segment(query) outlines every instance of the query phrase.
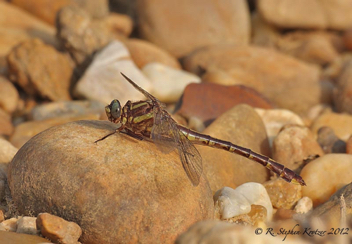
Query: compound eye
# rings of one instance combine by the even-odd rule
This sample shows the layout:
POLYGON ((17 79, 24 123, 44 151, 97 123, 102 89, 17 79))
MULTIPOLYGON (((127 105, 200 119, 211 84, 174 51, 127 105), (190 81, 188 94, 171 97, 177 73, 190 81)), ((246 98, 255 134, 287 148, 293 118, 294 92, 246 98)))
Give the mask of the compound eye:
POLYGON ((120 117, 121 113, 121 106, 118 100, 116 99, 112 101, 109 107, 110 107, 110 112, 112 117, 116 119, 120 117))

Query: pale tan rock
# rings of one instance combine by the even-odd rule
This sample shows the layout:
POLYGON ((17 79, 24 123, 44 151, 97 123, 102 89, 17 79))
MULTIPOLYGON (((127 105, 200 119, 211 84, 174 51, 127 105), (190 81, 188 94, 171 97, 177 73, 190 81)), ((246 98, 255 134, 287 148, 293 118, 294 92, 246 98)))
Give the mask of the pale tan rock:
POLYGON ((338 137, 343 140, 347 140, 350 136, 352 133, 352 115, 339 113, 328 112, 322 114, 318 117, 313 122, 311 126, 311 130, 315 135, 321 127, 326 126, 332 128, 336 135, 338 137))
POLYGON ((273 179, 275 180, 271 180, 264 183, 263 184, 270 198, 273 207, 279 209, 279 208, 288 209, 292 209, 293 207, 298 201, 302 196, 302 186, 286 182, 284 180, 280 179, 273 179))
POLYGON ((115 13, 111 13, 105 18, 101 20, 105 23, 106 23, 107 27, 114 33, 117 39, 122 39, 122 37, 128 37, 131 33, 133 29, 133 22, 131 18, 127 15, 115 13))
POLYGON ((312 210, 313 208, 313 204, 312 200, 308 197, 304 197, 299 200, 294 208, 294 210, 296 213, 305 214, 312 210))
MULTIPOLYGON (((199 146, 198 149, 202 156, 203 160, 203 167, 211 188, 214 192, 225 186, 235 188, 240 185, 247 182, 256 182, 260 183, 265 182, 268 178, 269 174, 267 169, 261 165, 246 158, 236 154, 223 150, 203 146, 199 146)), ((264 125, 259 116, 250 106, 242 104, 234 107, 222 115, 202 132, 219 139, 229 141, 240 146, 249 148, 259 153, 266 155, 271 154, 264 125)))
POLYGON ((319 155, 321 156, 325 154, 322 149, 314 137, 313 133, 306 127, 298 125, 286 125, 280 132, 273 142, 273 159, 291 169, 291 170, 295 170, 299 168, 303 162, 303 160, 313 155, 319 155))
POLYGON ((70 53, 76 63, 81 66, 86 67, 92 59, 92 55, 97 51, 101 49, 114 39, 114 34, 111 30, 109 23, 102 20, 93 20, 89 14, 81 8, 75 5, 69 5, 64 7, 58 12, 56 25, 57 27, 58 37, 70 53))
POLYGON ((12 81, 20 86, 29 94, 34 96, 37 95, 54 101, 61 100, 70 100, 70 93, 69 89, 73 70, 73 64, 68 55, 60 53, 52 47, 43 43, 40 39, 32 39, 23 43, 12 50, 8 57, 9 76, 12 81))
POLYGON ((59 125, 73 121, 74 121, 82 120, 99 119, 100 116, 96 114, 87 114, 89 115, 84 115, 72 117, 60 117, 52 118, 40 121, 30 121, 22 123, 17 126, 16 127, 14 132, 10 138, 10 142, 16 147, 19 148, 21 147, 29 140, 34 136, 43 131, 53 126, 59 125))
POLYGON ((4 1, 0 1, 0 36, 2 37, 0 40, 0 56, 7 55, 13 47, 26 40, 34 38, 38 38, 42 39, 46 43, 55 46, 60 46, 55 36, 55 28, 44 22, 36 18, 27 12, 9 3, 4 1))
POLYGON ((10 162, 15 154, 17 153, 18 149, 15 147, 8 141, 4 139, 0 138, 0 164, 5 164, 10 162))
POLYGON ((305 115, 311 107, 320 103, 325 102, 324 99, 330 99, 329 95, 323 95, 332 91, 325 91, 321 85, 320 80, 320 71, 318 67, 298 60, 287 55, 282 54, 273 50, 252 46, 220 45, 220 44, 200 49, 187 57, 184 61, 184 65, 185 69, 199 75, 206 70, 206 74, 213 74, 205 81, 219 84, 228 85, 242 84, 255 89, 276 104, 280 108, 288 109, 300 115, 305 115))
POLYGON ((284 125, 291 124, 304 125, 304 123, 302 119, 296 114, 291 111, 283 109, 265 109, 255 108, 255 111, 259 114, 262 119, 264 123, 269 140, 270 145, 272 145, 274 139, 278 134, 281 129, 284 125))
POLYGON ((17 228, 16 232, 19 233, 30 234, 35 235, 37 234, 36 217, 29 217, 23 216, 25 217, 20 217, 17 222, 17 228))
POLYGON ((55 24, 55 18, 58 11, 63 7, 69 4, 77 4, 86 11, 90 13, 91 17, 100 18, 107 15, 109 11, 108 6, 108 0, 83 0, 85 1, 79 0, 58 0, 54 1, 48 0, 38 0, 31 2, 24 0, 12 0, 11 3, 29 12, 39 18, 54 26, 55 24))
POLYGON ((130 53, 131 57, 138 68, 142 69, 146 64, 155 62, 160 63, 175 69, 181 69, 181 66, 175 57, 173 57, 170 53, 151 43, 144 40, 132 38, 125 41, 124 43, 128 49, 130 53))
POLYGON ((9 113, 13 113, 17 107, 18 102, 19 98, 19 94, 17 90, 13 84, 4 77, 0 76, 0 107, 9 113))
POLYGON ((266 220, 269 221, 272 219, 273 211, 273 207, 268 194, 264 186, 258 183, 250 182, 241 185, 235 189, 225 187, 216 192, 214 196, 215 207, 216 215, 220 216, 221 220, 233 218, 240 215, 247 214, 251 211, 251 205, 258 205, 263 206, 266 210, 266 220))
POLYGON ((326 1, 312 0, 308 1, 302 0, 287 0, 283 1, 279 0, 259 0, 257 4, 258 10, 266 21, 280 27, 287 28, 305 28, 320 29, 325 28, 341 30, 350 28, 352 21, 352 17, 348 14, 351 10, 351 4, 350 0, 334 1, 326 1))
POLYGON ((133 101, 144 100, 145 96, 132 86, 121 74, 121 71, 123 73, 146 91, 150 91, 152 87, 150 82, 136 66, 130 58, 129 52, 122 42, 114 41, 108 45, 95 56, 93 61, 78 82, 74 88, 74 92, 76 96, 86 98, 86 99, 99 101, 105 104, 109 103, 114 99, 118 99, 122 106, 129 100, 133 101))
POLYGON ((42 235, 47 238, 56 243, 72 243, 72 244, 76 243, 78 244, 78 240, 82 233, 80 226, 73 222, 67 221, 57 216, 46 213, 40 213, 36 219, 36 224, 42 235))
POLYGON ((14 232, 0 231, 0 240, 7 240, 3 243, 20 244, 49 244, 52 243, 48 240, 44 238, 38 236, 25 234, 22 234, 14 232))
POLYGON ((316 206, 327 201, 336 191, 345 185, 351 182, 352 166, 352 156, 344 154, 327 154, 311 162, 305 166, 301 172, 301 175, 304 179, 307 185, 302 188, 302 194, 312 199, 314 206, 316 206))
POLYGON ((178 101, 182 95, 186 86, 192 83, 200 83, 201 79, 197 76, 193 74, 186 71, 180 70, 175 69, 160 63, 149 63, 143 67, 142 71, 145 76, 149 79, 153 87, 152 95, 156 97, 162 102, 167 103, 174 103, 178 101))
POLYGON ((296 31, 282 36, 278 40, 276 44, 278 50, 286 54, 290 55, 307 62, 316 64, 321 65, 326 65, 334 61, 338 57, 339 53, 338 54, 339 49, 342 49, 342 40, 337 34, 326 32, 320 31, 304 32, 300 31, 296 31))
POLYGON ((143 38, 165 49, 178 58, 186 55, 195 49, 217 43, 222 42, 237 44, 248 44, 250 37, 250 20, 248 7, 246 1, 242 0, 226 2, 219 2, 210 0, 194 1, 181 0, 177 1, 160 0, 156 1, 144 0, 137 2, 137 13, 140 32, 143 38))
POLYGON ((274 26, 267 22, 256 12, 255 12, 251 15, 252 31, 252 42, 250 42, 254 45, 266 47, 271 48, 276 48, 277 44, 278 41, 281 36, 281 34, 279 30, 274 26))
POLYGON ((106 105, 97 101, 81 100, 77 100, 73 101, 54 102, 42 104, 35 106, 31 111, 29 116, 31 120, 43 120, 51 118, 60 117, 71 117, 82 116, 86 115, 91 114, 99 116, 103 113, 105 113, 102 108, 106 105))
POLYGON ((7 231, 16 232, 17 228, 17 223, 18 219, 16 218, 12 218, 5 220, 0 223, 0 230, 7 231))
POLYGON ((351 73, 352 65, 352 60, 348 60, 344 65, 339 76, 338 76, 336 84, 334 91, 334 104, 338 112, 343 112, 347 113, 352 114, 352 99, 351 95, 352 91, 352 71, 351 73))
POLYGON ((188 178, 183 168, 178 155, 173 153, 163 154, 153 142, 136 140, 123 134, 115 134, 96 144, 95 141, 116 129, 116 125, 109 122, 95 120, 74 122, 51 128, 35 137, 21 148, 9 166, 9 184, 14 202, 20 212, 30 212, 35 215, 44 211, 48 211, 66 220, 74 220, 82 229, 83 233, 80 239, 81 243, 111 243, 130 242, 153 243, 172 243, 178 235, 194 223, 201 220, 212 218, 214 212, 212 194, 204 174, 198 186, 194 187, 188 178))
POLYGON ((14 127, 11 120, 11 116, 3 110, 0 107, 0 135, 4 135, 9 136, 13 133, 14 129, 14 127))

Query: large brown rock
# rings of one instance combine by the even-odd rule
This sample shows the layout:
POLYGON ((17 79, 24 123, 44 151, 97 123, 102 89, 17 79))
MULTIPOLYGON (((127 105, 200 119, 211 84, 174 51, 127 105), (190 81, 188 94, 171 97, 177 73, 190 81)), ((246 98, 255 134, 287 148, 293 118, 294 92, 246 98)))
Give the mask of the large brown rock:
POLYGON ((180 57, 184 56, 197 48, 221 42, 240 44, 248 44, 250 37, 250 20, 248 7, 246 1, 242 0, 221 2, 212 0, 198 0, 194 1, 182 0, 177 1, 163 0, 143 0, 138 2, 137 10, 139 21, 139 28, 142 36, 151 42, 165 49, 175 56, 180 57))
POLYGON ((122 134, 115 134, 96 144, 93 142, 115 129, 116 125, 109 122, 95 121, 79 121, 51 128, 35 137, 23 146, 14 158, 9 167, 9 183, 13 199, 20 212, 36 214, 46 212, 57 215, 69 221, 73 221, 81 227, 83 232, 79 241, 86 244, 95 243, 172 243, 178 235, 184 231, 195 222, 213 217, 213 204, 212 195, 206 179, 202 175, 200 183, 197 187, 193 186, 183 169, 178 155, 174 153, 168 154, 161 153, 153 143, 146 141, 139 141, 122 134))
POLYGON ((260 13, 266 21, 280 27, 287 28, 311 28, 315 29, 320 28, 325 28, 341 30, 350 28, 352 23, 352 17, 350 14, 352 7, 351 0, 328 1, 318 0, 259 0, 257 4, 260 13))
MULTIPOLYGON (((249 148, 256 152, 270 156, 271 153, 268 140, 263 122, 259 116, 251 106, 242 104, 235 107, 223 114, 202 132, 218 139, 229 141, 240 146, 249 148)), ((199 152, 202 154, 204 171, 209 181, 212 191, 216 191, 226 186, 233 188, 247 182, 257 182, 261 183, 268 180, 269 174, 267 169, 261 165, 246 158, 223 150, 206 147, 199 147, 199 152)))
POLYGON ((320 71, 317 66, 307 64, 289 56, 281 54, 273 50, 250 46, 222 45, 213 45, 199 50, 188 56, 184 62, 185 69, 200 75, 205 69, 204 81, 226 85, 242 84, 253 88, 275 103, 279 107, 291 110, 301 115, 306 113, 311 107, 320 103, 326 96, 326 92, 319 81, 320 71))

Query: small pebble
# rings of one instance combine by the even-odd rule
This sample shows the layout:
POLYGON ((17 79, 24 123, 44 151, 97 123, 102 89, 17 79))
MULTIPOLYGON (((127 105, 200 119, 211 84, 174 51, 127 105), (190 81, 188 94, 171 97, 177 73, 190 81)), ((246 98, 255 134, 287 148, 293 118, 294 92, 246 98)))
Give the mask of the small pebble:
POLYGON ((334 132, 333 129, 327 126, 322 126, 318 131, 318 136, 317 141, 321 147, 324 151, 324 153, 346 153, 346 143, 342 140, 337 137, 334 132))
POLYGON ((263 121, 267 132, 270 145, 272 145, 274 139, 278 134, 280 130, 284 125, 291 124, 301 125, 303 126, 304 124, 302 120, 298 115, 293 112, 289 110, 283 109, 263 109, 257 108, 255 109, 258 114, 259 114, 263 121))
POLYGON ((17 228, 17 220, 19 219, 15 218, 11 218, 6 220, 5 220, 0 223, 0 230, 16 232, 17 228))
POLYGON ((305 214, 309 212, 309 211, 313 209, 313 204, 312 200, 308 197, 302 197, 297 203, 294 209, 296 213, 305 214))
POLYGON ((264 183, 263 184, 265 187, 272 203, 273 207, 277 208, 278 209, 282 208, 287 209, 292 209, 293 207, 298 201, 302 196, 302 186, 289 183, 279 178, 277 179, 271 180, 264 183))
POLYGON ((251 204, 260 205, 265 207, 267 211, 267 220, 271 220, 273 210, 271 202, 267 192, 264 186, 258 183, 250 182, 241 185, 235 189, 225 187, 215 193, 214 198, 216 208, 220 215, 221 219, 228 219, 241 214, 248 214, 251 210, 251 204))
POLYGON ((17 222, 17 228, 16 232, 19 233, 31 234, 34 235, 38 233, 36 226, 36 217, 28 217, 24 216, 26 217, 20 217, 17 222))
POLYGON ((40 231, 43 236, 57 243, 78 243, 78 240, 82 233, 81 229, 76 223, 67 221, 59 217, 47 213, 43 213, 38 215, 36 222, 37 227, 40 231))

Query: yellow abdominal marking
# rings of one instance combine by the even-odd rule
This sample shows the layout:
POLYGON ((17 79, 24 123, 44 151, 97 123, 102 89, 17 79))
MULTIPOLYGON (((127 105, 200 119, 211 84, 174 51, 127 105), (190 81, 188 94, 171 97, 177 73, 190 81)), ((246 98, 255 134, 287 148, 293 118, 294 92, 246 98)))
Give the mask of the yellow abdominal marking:
POLYGON ((148 113, 141 116, 135 117, 134 116, 133 121, 134 123, 138 123, 143 121, 154 117, 154 114, 152 113, 148 113))
POLYGON ((132 104, 131 109, 132 110, 133 110, 140 107, 145 105, 147 103, 141 103, 137 104, 132 104))

